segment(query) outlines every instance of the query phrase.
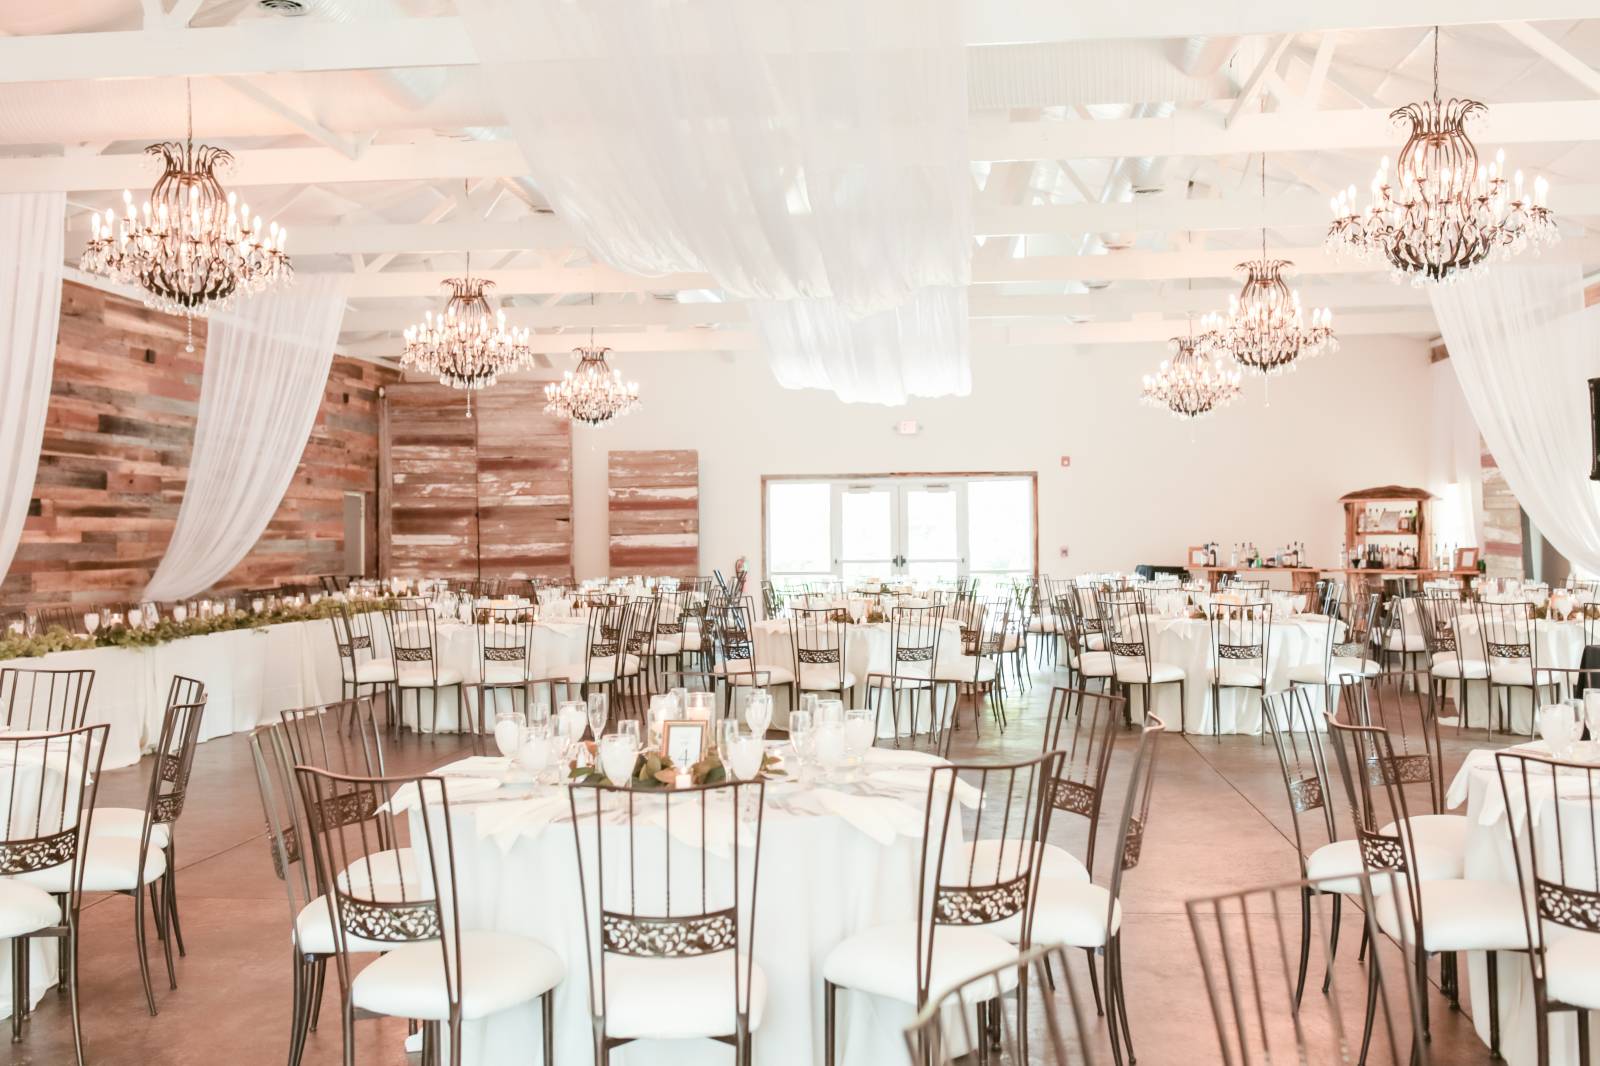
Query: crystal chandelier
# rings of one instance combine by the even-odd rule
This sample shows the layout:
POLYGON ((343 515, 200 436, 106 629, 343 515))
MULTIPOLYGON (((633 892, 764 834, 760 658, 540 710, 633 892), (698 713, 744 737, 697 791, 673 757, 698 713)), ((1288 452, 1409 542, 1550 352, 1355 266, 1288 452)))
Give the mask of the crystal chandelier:
POLYGON ((442 282, 451 294, 441 314, 427 312, 424 321, 404 330, 405 347, 399 361, 402 368, 437 377, 440 384, 467 391, 467 417, 471 417, 471 399, 473 392, 496 385, 500 375, 528 366, 533 357, 527 328, 508 330, 504 311, 493 311, 486 296, 495 284, 490 280, 471 277, 469 252, 465 275, 442 282))
POLYGON ((573 350, 579 361, 575 369, 565 371, 561 380, 545 385, 546 413, 598 427, 633 410, 639 405, 637 382, 623 382, 620 370, 610 367, 606 359, 607 348, 594 346, 591 332, 590 344, 573 350))
POLYGON ((258 293, 292 279, 291 261, 284 250, 287 232, 273 221, 269 228, 230 192, 225 194, 215 173, 231 164, 234 158, 224 149, 193 143, 192 103, 186 83, 188 130, 185 142, 165 142, 148 146, 145 153, 162 157, 164 169, 141 208, 135 208, 131 192, 123 191, 125 214, 119 218, 109 209, 91 216, 91 236, 79 263, 85 272, 140 286, 150 307, 186 317, 187 351, 193 351, 191 320, 229 302, 234 295, 258 293))
POLYGON ((1502 150, 1489 165, 1480 164, 1476 148, 1464 130, 1465 120, 1488 110, 1483 103, 1468 99, 1440 100, 1438 71, 1439 29, 1434 27, 1433 99, 1408 105, 1391 113, 1392 121, 1409 120, 1412 132, 1402 148, 1392 183, 1385 156, 1372 183, 1372 204, 1358 214, 1354 185, 1331 201, 1335 216, 1326 241, 1331 251, 1350 251, 1364 258, 1378 252, 1389 262, 1395 279, 1408 275, 1414 284, 1445 281, 1485 264, 1558 239, 1557 226, 1546 204, 1548 182, 1537 176, 1528 195, 1520 169, 1507 183, 1502 150))
POLYGON ((1204 333, 1198 338, 1193 335, 1192 320, 1188 336, 1171 338, 1172 357, 1162 362, 1155 373, 1143 377, 1142 401, 1150 406, 1168 409, 1178 418, 1186 420, 1198 419, 1235 401, 1240 393, 1240 369, 1225 357, 1213 334, 1204 333))
MULTIPOLYGON (((1338 348, 1331 324, 1331 310, 1324 308, 1313 309, 1307 326, 1298 291, 1290 288, 1283 278, 1284 271, 1293 267, 1290 261, 1267 258, 1266 229, 1261 230, 1261 257, 1238 264, 1236 268, 1245 275, 1240 293, 1230 297, 1227 316, 1208 315, 1202 322, 1203 330, 1216 333, 1216 339, 1243 369, 1269 376, 1293 369, 1298 359, 1338 348)), ((1261 196, 1265 199, 1265 152, 1261 160, 1261 196)))

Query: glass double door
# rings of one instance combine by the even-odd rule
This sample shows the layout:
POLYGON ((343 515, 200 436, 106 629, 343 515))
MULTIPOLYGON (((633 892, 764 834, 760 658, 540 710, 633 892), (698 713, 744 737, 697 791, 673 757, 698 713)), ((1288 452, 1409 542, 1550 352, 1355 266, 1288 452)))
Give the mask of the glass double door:
POLYGON ((964 500, 953 483, 896 479, 889 480, 833 483, 833 513, 840 517, 834 525, 836 573, 847 582, 863 578, 904 578, 922 584, 955 579, 966 570, 964 500))

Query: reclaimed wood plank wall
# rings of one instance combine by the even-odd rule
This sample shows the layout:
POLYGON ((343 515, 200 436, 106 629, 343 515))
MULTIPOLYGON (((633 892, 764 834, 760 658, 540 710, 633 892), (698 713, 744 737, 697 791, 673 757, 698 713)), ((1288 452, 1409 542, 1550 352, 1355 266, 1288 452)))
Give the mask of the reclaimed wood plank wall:
POLYGON ((406 382, 387 388, 383 408, 383 458, 379 535, 382 571, 395 576, 501 577, 572 576, 572 478, 570 425, 543 414, 542 382, 503 382, 474 399, 474 417, 467 419, 464 394, 430 382, 406 382))
POLYGON ((617 450, 608 453, 609 564, 611 576, 642 574, 691 578, 699 575, 699 509, 698 452, 693 450, 617 450))
MULTIPOLYGON (((84 604, 136 598, 148 581, 170 540, 187 478, 203 367, 205 324, 196 322, 196 352, 185 353, 183 320, 148 309, 136 301, 68 281, 63 288, 61 324, 35 491, 15 560, 0 585, 0 605, 84 604)), ((342 516, 343 491, 375 491, 377 467, 376 388, 397 376, 373 365, 340 358, 335 361, 317 424, 290 490, 257 547, 218 588, 301 581, 322 573, 345 573, 342 516)), ((368 506, 368 543, 376 544, 376 508, 368 506)))

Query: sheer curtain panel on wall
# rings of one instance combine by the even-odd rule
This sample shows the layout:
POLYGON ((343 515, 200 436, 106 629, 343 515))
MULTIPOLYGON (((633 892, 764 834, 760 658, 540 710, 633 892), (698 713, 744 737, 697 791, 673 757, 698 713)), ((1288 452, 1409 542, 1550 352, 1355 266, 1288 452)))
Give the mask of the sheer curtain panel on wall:
POLYGON ((727 297, 746 300, 782 384, 832 389, 848 400, 883 403, 969 392, 965 287, 971 275, 971 197, 965 55, 956 0, 688 0, 643 5, 627 0, 463 0, 461 7, 495 95, 528 159, 532 176, 555 210, 605 263, 639 275, 706 272, 727 297))
POLYGON ((228 574, 254 546, 277 509, 295 473, 319 409, 343 315, 348 275, 301 276, 290 290, 247 298, 231 311, 210 316, 193 454, 188 480, 171 541, 143 596, 147 600, 182 599, 208 588, 228 574))
POLYGON ((49 399, 61 297, 65 195, 58 192, 0 195, 0 351, 0 580, 8 571, 20 539, 32 495, 49 399))
POLYGON ((1587 379, 1600 374, 1600 325, 1593 310, 1585 311, 1581 270, 1577 265, 1501 265, 1473 279, 1428 289, 1451 363, 1488 450, 1497 460, 1509 486, 1536 529, 1570 561, 1590 573, 1600 572, 1600 490, 1587 478, 1591 462, 1587 379))

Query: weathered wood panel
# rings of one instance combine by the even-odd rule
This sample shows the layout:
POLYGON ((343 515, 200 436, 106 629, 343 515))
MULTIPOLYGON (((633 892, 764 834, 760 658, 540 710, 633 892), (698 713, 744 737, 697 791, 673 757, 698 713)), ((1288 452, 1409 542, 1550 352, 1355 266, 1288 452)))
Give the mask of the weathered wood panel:
POLYGON ((609 561, 612 576, 639 574, 659 576, 694 577, 699 573, 699 508, 698 453, 693 450, 663 451, 611 451, 608 456, 609 561))
MULTIPOLYGON (((0 587, 0 605, 84 603, 135 598, 151 577, 170 539, 187 481, 204 359, 205 322, 196 322, 196 352, 185 353, 183 321, 113 294, 68 281, 63 287, 61 322, 38 475, 18 552, 0 587)), ((376 489, 376 388, 397 375, 367 364, 336 358, 316 425, 293 483, 257 547, 218 588, 304 580, 324 573, 343 573, 342 493, 376 489)), ((369 544, 376 541, 375 509, 369 507, 369 544)))
POLYGON ((401 576, 499 577, 570 576, 572 551, 571 446, 570 426, 543 413, 542 383, 505 382, 475 398, 473 418, 467 419, 464 394, 432 383, 407 382, 386 389, 386 500, 379 527, 386 572, 401 576))

